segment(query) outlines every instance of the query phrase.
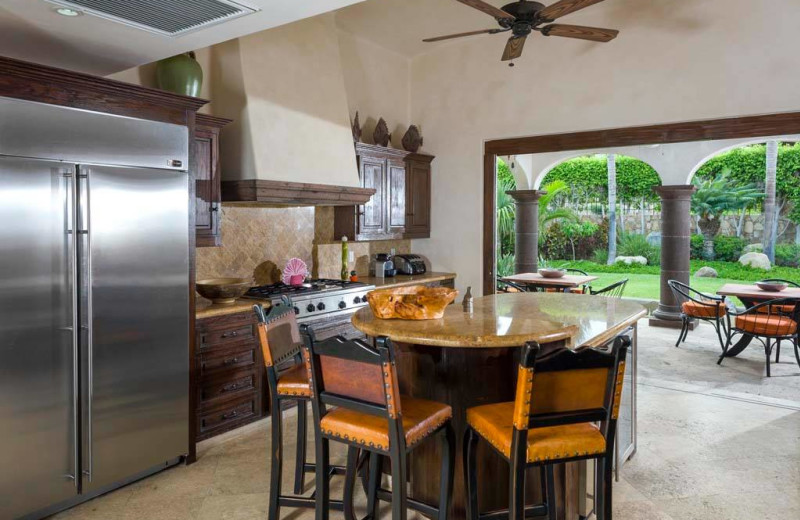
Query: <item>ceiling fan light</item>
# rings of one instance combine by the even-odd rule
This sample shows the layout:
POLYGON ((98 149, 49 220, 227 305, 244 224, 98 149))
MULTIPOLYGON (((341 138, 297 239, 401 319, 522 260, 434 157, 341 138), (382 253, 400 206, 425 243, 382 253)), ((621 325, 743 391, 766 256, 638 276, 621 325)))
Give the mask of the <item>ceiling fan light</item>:
POLYGON ((67 17, 77 17, 82 15, 83 13, 77 10, 65 7, 58 7, 53 10, 58 14, 67 17))

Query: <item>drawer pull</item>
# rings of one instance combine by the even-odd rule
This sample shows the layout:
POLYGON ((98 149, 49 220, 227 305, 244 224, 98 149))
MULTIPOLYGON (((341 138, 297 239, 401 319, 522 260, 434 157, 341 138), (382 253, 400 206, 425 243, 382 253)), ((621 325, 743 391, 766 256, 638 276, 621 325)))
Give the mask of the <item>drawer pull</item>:
POLYGON ((223 414, 222 417, 222 421, 237 417, 238 415, 238 411, 234 410, 233 412, 227 414, 223 414))
POLYGON ((229 358, 223 361, 223 365, 228 366, 236 363, 239 362, 239 358, 237 357, 233 357, 235 358, 229 358))
POLYGON ((245 383, 231 383, 222 387, 222 392, 228 392, 237 390, 243 387, 247 384, 245 383))
POLYGON ((236 337, 238 336, 238 331, 232 331, 230 332, 222 333, 221 338, 236 337))

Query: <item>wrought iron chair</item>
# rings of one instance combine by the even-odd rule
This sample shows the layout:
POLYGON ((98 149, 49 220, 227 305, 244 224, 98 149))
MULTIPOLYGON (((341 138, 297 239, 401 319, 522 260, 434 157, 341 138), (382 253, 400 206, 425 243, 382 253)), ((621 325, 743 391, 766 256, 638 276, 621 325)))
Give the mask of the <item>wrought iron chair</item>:
POLYGON ((681 317, 682 325, 678 340, 675 345, 677 347, 686 340, 689 330, 691 320, 695 319, 709 322, 714 326, 721 346, 724 350, 727 336, 726 322, 723 318, 727 315, 727 310, 725 298, 706 294, 696 290, 685 284, 676 280, 669 280, 668 284, 681 309, 681 317))
MULTIPOLYGON (((583 285, 579 288, 573 288, 570 292, 577 294, 591 294, 591 282, 583 285)), ((572 274, 584 276, 589 276, 589 274, 583 270, 571 268, 567 268, 566 271, 567 273, 572 274)))
POLYGON ((503 280, 499 275, 496 279, 497 284, 497 288, 499 292, 530 292, 527 288, 521 285, 514 282, 503 280), (508 290, 510 289, 514 289, 514 291, 508 290))
POLYGON ((310 379, 316 438, 317 474, 316 514, 317 520, 327 520, 330 508, 328 474, 329 440, 348 445, 346 482, 344 492, 344 517, 349 520, 354 520, 353 499, 359 450, 369 454, 367 518, 378 519, 379 500, 392 501, 392 520, 406 520, 408 508, 440 520, 447 520, 452 490, 455 442, 451 421, 452 409, 447 404, 400 396, 393 344, 387 337, 377 338, 376 348, 361 340, 349 340, 339 336, 316 342, 312 328, 303 325, 302 330, 307 347, 307 368, 310 379), (440 435, 441 457, 440 496, 436 507, 406 497, 407 455, 424 441, 435 435, 440 435), (380 488, 381 457, 389 457, 392 476, 392 492, 380 488))
MULTIPOLYGON (((780 279, 766 279, 761 282, 772 283, 784 283, 791 287, 800 288, 800 283, 788 280, 780 279)), ((794 311, 794 305, 788 305, 783 308, 779 308, 778 311, 783 313, 788 316, 791 317, 794 311)), ((780 357, 780 347, 781 345, 779 341, 776 346, 776 363, 779 363, 780 357)))
POLYGON ((593 459, 597 461, 596 483, 597 487, 596 510, 598 520, 612 520, 612 473, 616 427, 622 395, 626 354, 630 344, 630 337, 618 336, 610 349, 590 348, 573 351, 568 349, 537 359, 540 349, 538 343, 530 342, 522 348, 517 381, 516 398, 514 402, 484 405, 468 409, 463 458, 464 476, 467 487, 467 519, 474 520, 504 518, 522 520, 527 517, 547 515, 551 519, 557 518, 552 479, 552 464, 593 459), (477 483, 478 473, 476 456, 479 439, 487 441, 510 465, 509 494, 509 510, 481 514, 478 510, 477 483), (543 467, 547 484, 542 504, 525 507, 525 471, 531 467, 543 467))
POLYGON ((798 344, 798 322, 800 322, 800 306, 797 299, 791 298, 782 298, 763 302, 741 312, 728 312, 726 316, 727 323, 728 337, 718 362, 720 365, 733 341, 733 336, 745 334, 758 339, 765 346, 766 368, 767 377, 771 376, 770 365, 772 349, 777 345, 778 350, 782 341, 788 341, 792 342, 798 366, 800 366, 800 348, 798 344), (792 308, 792 315, 787 315, 786 308, 792 308))
POLYGON ((624 292, 628 279, 624 279, 601 289, 597 290, 591 289, 589 294, 602 296, 610 298, 621 298, 624 292))

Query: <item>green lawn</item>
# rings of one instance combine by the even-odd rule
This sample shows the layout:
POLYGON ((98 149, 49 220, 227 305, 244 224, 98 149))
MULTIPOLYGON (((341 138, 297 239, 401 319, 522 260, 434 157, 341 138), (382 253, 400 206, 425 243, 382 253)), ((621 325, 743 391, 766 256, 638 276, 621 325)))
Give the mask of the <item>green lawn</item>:
MULTIPOLYGON (((656 265, 638 266, 640 265, 627 266, 619 264, 608 266, 586 261, 555 260, 547 262, 554 267, 568 267, 582 270, 600 278, 592 283, 593 289, 599 289, 625 278, 629 279, 623 296, 627 297, 658 300, 660 291, 660 266, 656 265)), ((774 267, 769 271, 742 266, 738 263, 691 260, 691 286, 700 291, 713 294, 726 283, 749 283, 768 278, 775 278, 800 281, 800 269, 787 267, 774 267), (703 266, 710 266, 717 270, 720 278, 697 278, 693 274, 703 266)))

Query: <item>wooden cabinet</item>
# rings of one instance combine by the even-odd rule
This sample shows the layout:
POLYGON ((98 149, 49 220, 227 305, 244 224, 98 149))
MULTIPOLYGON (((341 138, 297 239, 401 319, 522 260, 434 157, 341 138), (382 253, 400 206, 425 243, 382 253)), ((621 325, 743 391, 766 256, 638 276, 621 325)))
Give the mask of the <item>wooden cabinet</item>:
POLYGON ((375 189, 375 193, 368 202, 360 206, 341 206, 335 208, 334 238, 338 240, 343 236, 360 241, 408 238, 426 238, 430 236, 430 189, 432 156, 421 154, 412 154, 406 151, 361 143, 355 144, 361 187, 375 189))
POLYGON ((419 154, 412 154, 406 157, 405 218, 405 225, 404 238, 429 238, 431 229, 431 168, 432 156, 419 154))
POLYGON ((195 131, 195 177, 196 181, 195 196, 196 246, 201 247, 221 246, 220 206, 221 202, 221 174, 219 164, 219 136, 222 128, 232 120, 197 113, 195 131))
POLYGON ((201 319, 196 322, 196 344, 194 361, 196 378, 194 391, 196 405, 194 416, 197 442, 257 420, 266 414, 267 399, 264 362, 256 339, 256 319, 253 312, 246 311, 230 315, 201 319))

